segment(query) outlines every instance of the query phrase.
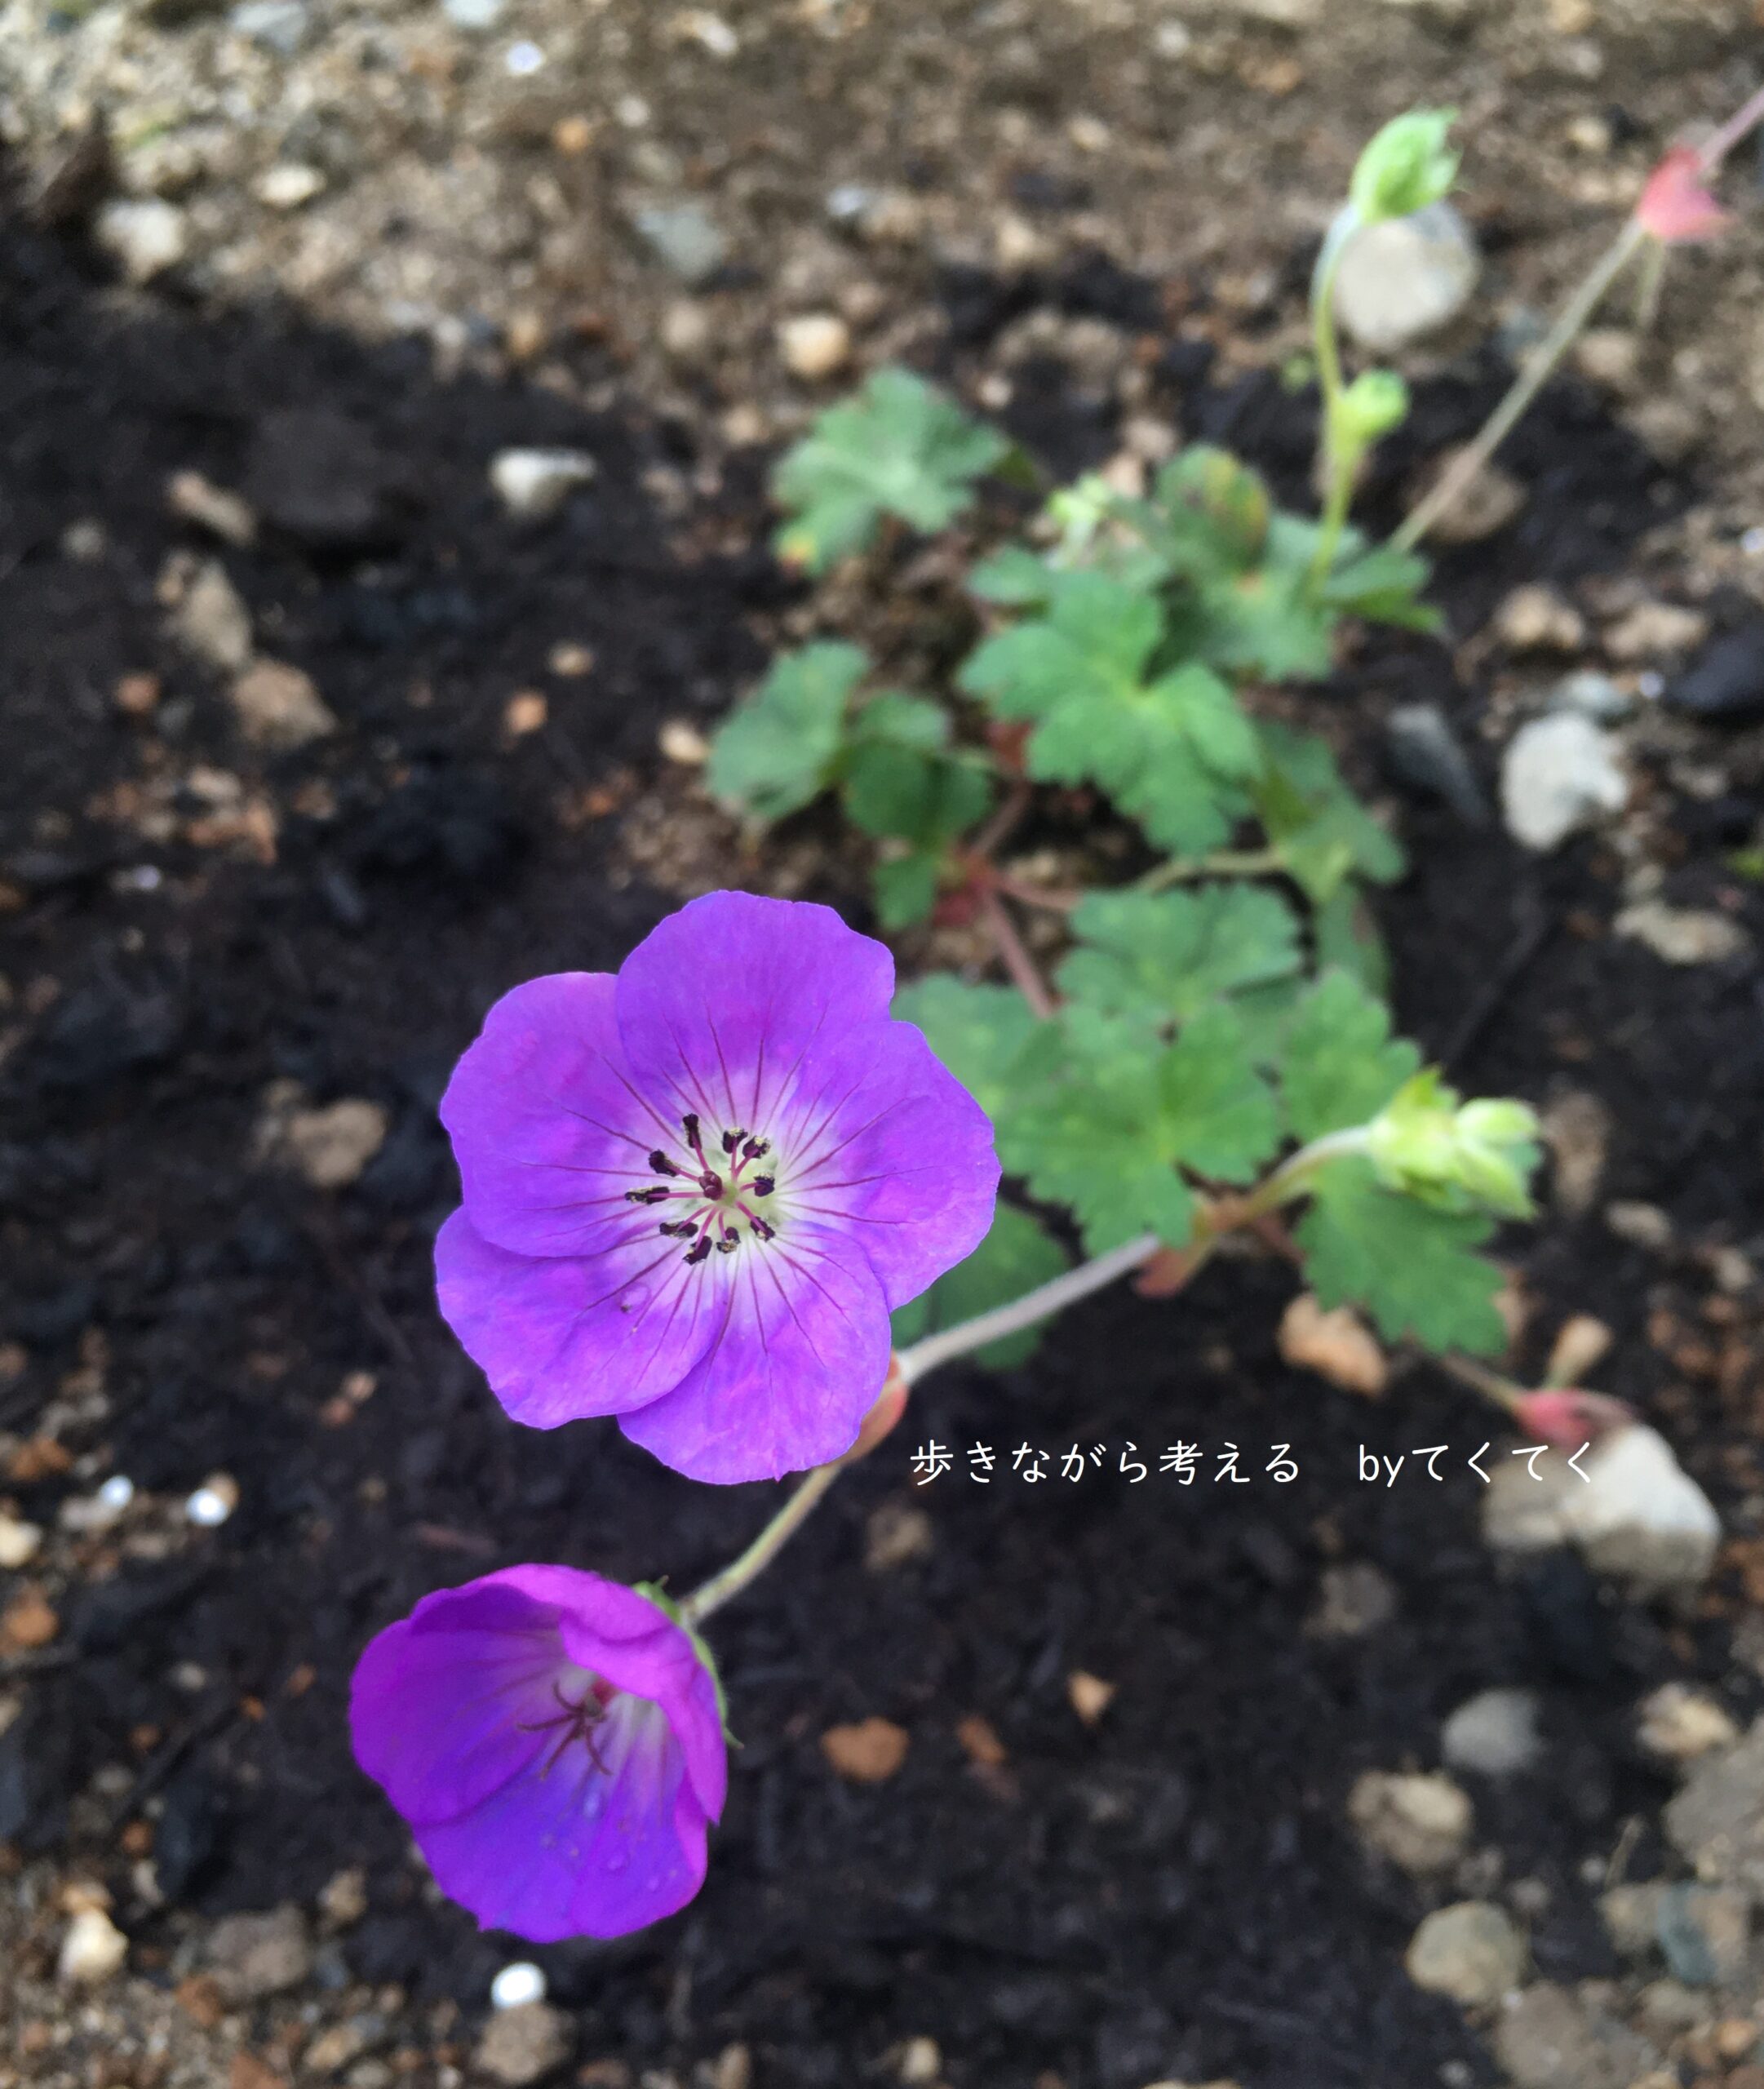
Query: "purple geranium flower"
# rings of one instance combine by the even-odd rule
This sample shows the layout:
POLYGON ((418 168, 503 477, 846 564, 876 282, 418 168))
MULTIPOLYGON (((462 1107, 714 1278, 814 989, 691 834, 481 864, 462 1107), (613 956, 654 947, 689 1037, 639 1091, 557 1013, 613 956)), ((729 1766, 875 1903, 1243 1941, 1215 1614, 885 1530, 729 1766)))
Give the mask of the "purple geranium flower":
POLYGON ((659 925, 614 975, 572 973, 534 979, 500 1000, 456 1070, 441 1108, 462 1171, 464 1204, 441 1230, 437 1251, 441 1308, 514 1419, 547 1429, 582 1416, 617 1414, 625 1434, 689 1477, 722 1484, 776 1476, 827 1461, 849 1450, 884 1381, 890 1354, 889 1314, 972 1252, 990 1227, 999 1173, 988 1120, 911 1025, 889 1018, 893 965, 884 947, 849 929, 829 908, 725 892, 697 899, 659 925))
POLYGON ((525 1564, 430 1595, 369 1643, 355 1670, 350 1704, 355 1756, 410 1825, 439 1885, 488 1928, 504 1928, 539 1943, 572 1936, 618 1936, 671 1914, 696 1895, 706 1873, 707 1825, 720 1817, 727 1788, 726 1753, 715 1679, 689 1634, 643 1594, 587 1572, 525 1564))

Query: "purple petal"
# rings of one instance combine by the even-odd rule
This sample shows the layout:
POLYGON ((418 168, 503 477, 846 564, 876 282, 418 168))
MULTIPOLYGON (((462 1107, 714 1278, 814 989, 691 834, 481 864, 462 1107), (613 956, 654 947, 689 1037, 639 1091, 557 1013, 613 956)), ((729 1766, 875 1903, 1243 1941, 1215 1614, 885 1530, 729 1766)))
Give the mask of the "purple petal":
POLYGON ((362 1768, 383 1786, 398 1812, 413 1823, 449 1818, 476 1805, 529 1765, 543 1746, 543 1734, 521 1729, 554 1711, 550 1688, 564 1657, 555 1615, 493 1576, 463 1590, 442 1591, 423 1599, 411 1616, 380 1632, 364 1651, 352 1682, 350 1714, 353 1750, 362 1768))
POLYGON ((661 923, 626 960, 618 977, 616 1019, 627 1061, 665 1116, 695 1113, 720 1129, 764 1129, 768 1115, 818 1040, 838 1038, 849 1027, 885 1016, 893 986, 893 958, 884 946, 852 930, 829 907, 720 891, 694 901, 661 923))
POLYGON ((715 1339, 724 1317, 720 1288, 707 1266, 687 1266, 680 1242, 658 1236, 653 1208, 627 1206, 623 1232, 590 1258, 533 1257, 508 1252, 484 1240, 465 1209, 451 1215, 435 1244, 440 1310, 512 1417, 529 1426, 548 1429, 582 1417, 618 1413, 654 1399, 677 1385, 715 1339))
POLYGON ((858 1249, 813 1222, 795 1221, 769 1244, 747 1240, 727 1262, 726 1311, 711 1346, 672 1392, 620 1417, 623 1433, 686 1477, 716 1484, 777 1477, 827 1461, 850 1448, 884 1382, 891 1350, 888 1308, 880 1284, 858 1249))
POLYGON ((453 1821, 417 1825, 417 1839, 443 1891, 465 1905, 485 1928, 504 1928, 539 1943, 577 1935, 609 1937, 625 1934, 677 1911, 699 1890, 706 1869, 706 1818, 688 1783, 685 1756, 658 1707, 621 1697, 592 1733, 600 1763, 580 1741, 516 1776, 474 1810, 453 1821))
POLYGON ((991 1226, 999 1173, 990 1122, 978 1104, 943 1067, 916 1027, 902 1021, 865 1024, 807 1063, 779 1120, 777 1143, 788 1159, 784 1190, 790 1211, 809 1213, 824 1228, 847 1231, 868 1257, 891 1309, 915 1297, 976 1249, 991 1226))
POLYGON ((673 1142, 679 1127, 656 1113, 633 1082, 620 1047, 614 1011, 615 986, 611 974, 573 973, 541 977, 512 990, 491 1008, 480 1036, 459 1060, 440 1108, 459 1164, 466 1205, 478 1235, 499 1247, 532 1256, 599 1252, 609 1237, 627 1236, 633 1211, 625 1191, 653 1181, 646 1155, 660 1143, 673 1142))

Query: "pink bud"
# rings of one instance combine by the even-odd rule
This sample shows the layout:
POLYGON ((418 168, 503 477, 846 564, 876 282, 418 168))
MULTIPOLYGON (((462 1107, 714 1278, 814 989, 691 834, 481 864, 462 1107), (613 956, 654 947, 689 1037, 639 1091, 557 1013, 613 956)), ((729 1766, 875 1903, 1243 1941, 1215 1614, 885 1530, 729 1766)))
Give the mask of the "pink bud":
POLYGON ((1593 1392, 1568 1387, 1523 1395, 1514 1403, 1514 1417, 1527 1433, 1560 1449, 1572 1451, 1635 1422, 1635 1413, 1622 1400, 1593 1392))
POLYGON ((1722 207, 1705 184, 1703 162, 1697 151, 1686 145, 1670 149, 1649 175, 1634 214, 1645 231, 1664 244, 1686 243, 1712 237, 1731 223, 1733 214, 1722 207))

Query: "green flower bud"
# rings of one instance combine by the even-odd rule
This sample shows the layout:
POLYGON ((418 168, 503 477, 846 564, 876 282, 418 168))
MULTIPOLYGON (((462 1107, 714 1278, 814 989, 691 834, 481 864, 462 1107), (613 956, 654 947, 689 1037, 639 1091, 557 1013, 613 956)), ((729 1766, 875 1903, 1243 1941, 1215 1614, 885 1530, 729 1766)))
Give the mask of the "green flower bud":
POLYGON ((1447 134, 1458 112, 1453 109, 1412 111, 1387 123, 1364 149, 1352 177, 1349 196, 1362 224, 1370 224, 1412 214, 1447 194, 1456 178, 1461 156, 1446 144, 1447 134))
POLYGON ((1531 1209, 1527 1185, 1537 1158, 1536 1115, 1524 1105, 1508 1100, 1485 1099, 1465 1103, 1430 1069, 1412 1079, 1367 1129, 1365 1151, 1385 1186, 1429 1204, 1451 1209, 1478 1208, 1503 1215, 1523 1217, 1531 1209))
POLYGON ((1406 383, 1395 372, 1373 368, 1360 374, 1341 396, 1336 408, 1341 434, 1355 450, 1364 449, 1402 424, 1409 412, 1410 396, 1406 383))

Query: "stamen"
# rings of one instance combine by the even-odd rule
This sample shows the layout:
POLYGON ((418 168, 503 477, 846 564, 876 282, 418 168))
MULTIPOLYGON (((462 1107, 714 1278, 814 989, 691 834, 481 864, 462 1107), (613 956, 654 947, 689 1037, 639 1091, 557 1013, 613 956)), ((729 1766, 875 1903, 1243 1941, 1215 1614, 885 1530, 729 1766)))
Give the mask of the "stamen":
POLYGON ((667 1176, 677 1176, 684 1172, 663 1151, 658 1149, 652 1151, 648 1157, 649 1168, 657 1173, 667 1176))
POLYGON ((700 1159, 703 1159, 699 1117, 694 1113, 689 1113, 683 1117, 682 1121, 688 1145, 700 1159))
POLYGON ((686 1253, 684 1260, 689 1265, 694 1265, 706 1260, 711 1251, 711 1244, 707 1235, 702 1235, 686 1253))
POLYGON ((716 1244, 718 1253, 725 1254, 734 1252, 738 1245, 738 1235, 732 1231, 725 1233, 716 1244))
POLYGON ((775 1237, 776 1229, 762 1218, 747 1213, 752 1230, 756 1238, 762 1241, 769 1241, 775 1237))
POLYGON ((738 1147, 747 1135, 742 1129, 724 1130, 721 1138, 721 1142, 724 1151, 731 1156, 734 1155, 738 1147))
POLYGON ((713 1171, 707 1169, 698 1179, 705 1195, 713 1200, 721 1198, 725 1186, 722 1178, 713 1171))
POLYGON ((756 1175, 748 1186, 755 1197, 764 1197, 773 1194, 775 1188, 775 1178, 768 1175, 756 1175))
POLYGON ((628 1191, 625 1194, 626 1201, 640 1204, 651 1205, 667 1200, 676 1193, 659 1186, 653 1187, 628 1191))
POLYGON ((658 1229, 660 1234, 665 1236, 685 1238, 691 1236, 697 1230, 694 1222, 689 1220, 678 1222, 661 1222, 658 1229))
POLYGON ((770 1151, 770 1142, 769 1139, 748 1138, 742 1149, 742 1156, 746 1160, 760 1158, 770 1151))

